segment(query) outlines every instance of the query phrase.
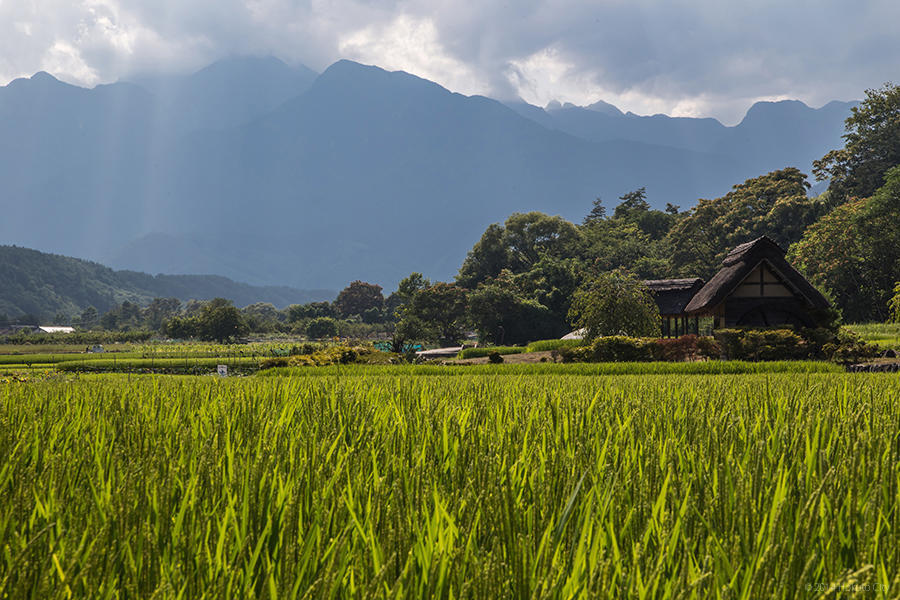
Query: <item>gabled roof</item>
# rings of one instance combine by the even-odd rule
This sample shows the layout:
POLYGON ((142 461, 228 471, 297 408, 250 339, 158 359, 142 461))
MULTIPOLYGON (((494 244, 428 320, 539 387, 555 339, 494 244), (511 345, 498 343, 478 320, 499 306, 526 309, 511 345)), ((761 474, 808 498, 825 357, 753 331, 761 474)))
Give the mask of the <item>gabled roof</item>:
POLYGON ((643 282, 650 290, 658 306, 661 315, 677 315, 682 314, 690 300, 703 285, 703 280, 698 278, 682 279, 648 280, 643 282))
POLYGON ((712 309, 725 299, 747 276, 760 262, 765 261, 782 277, 794 293, 804 298, 809 305, 815 308, 827 308, 831 305, 818 290, 814 287, 795 269, 785 259, 785 251, 768 237, 764 236, 738 246, 728 253, 723 261, 723 267, 691 300, 685 308, 685 312, 694 313, 712 309))

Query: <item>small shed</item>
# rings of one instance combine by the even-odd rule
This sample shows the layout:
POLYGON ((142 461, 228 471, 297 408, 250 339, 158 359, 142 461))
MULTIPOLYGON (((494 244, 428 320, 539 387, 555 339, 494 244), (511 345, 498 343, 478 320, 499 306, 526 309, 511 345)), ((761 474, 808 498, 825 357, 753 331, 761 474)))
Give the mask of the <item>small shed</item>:
POLYGON ((704 281, 699 278, 685 278, 682 279, 648 280, 643 283, 648 287, 657 304, 662 321, 661 337, 676 337, 690 333, 699 333, 699 317, 691 317, 685 314, 685 308, 694 296, 704 286, 704 281))
POLYGON ((784 325, 813 327, 819 324, 822 313, 831 306, 826 298, 786 261, 784 250, 768 237, 764 236, 733 248, 723 261, 721 270, 694 295, 684 309, 686 315, 694 317, 713 317, 715 328, 728 327, 762 327, 784 325))

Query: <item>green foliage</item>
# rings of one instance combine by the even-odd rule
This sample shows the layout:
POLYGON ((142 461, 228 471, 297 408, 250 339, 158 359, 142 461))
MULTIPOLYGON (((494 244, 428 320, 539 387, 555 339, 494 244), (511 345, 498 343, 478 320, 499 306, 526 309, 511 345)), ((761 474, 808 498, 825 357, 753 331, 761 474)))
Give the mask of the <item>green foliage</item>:
POLYGON ((222 298, 217 298, 206 303, 197 318, 198 336, 202 340, 223 342, 236 339, 248 333, 249 329, 240 312, 230 301, 222 298))
POLYGON ((894 294, 888 305, 890 321, 894 323, 900 323, 900 280, 895 285, 893 292, 894 294))
POLYGON ((881 187, 886 171, 900 164, 900 87, 887 82, 882 88, 865 90, 866 97, 859 105, 851 109, 851 115, 845 122, 844 147, 830 152, 814 163, 813 170, 818 180, 830 180, 830 192, 841 202, 854 198, 867 198, 881 187))
POLYGON ((488 356, 492 353, 496 353, 500 355, 517 354, 524 353, 528 350, 524 347, 518 346, 486 346, 484 347, 466 348, 460 351, 458 358, 463 359, 478 358, 488 356))
POLYGON ((837 207, 807 230, 802 239, 790 249, 789 260, 815 284, 827 292, 843 310, 844 318, 850 321, 876 320, 883 321, 888 317, 888 305, 895 282, 900 278, 900 167, 895 167, 886 173, 884 185, 871 198, 852 201, 837 207))
POLYGON ((702 199, 673 226, 667 239, 671 250, 671 266, 674 271, 685 276, 699 276, 708 279, 718 271, 725 254, 738 245, 764 235, 786 248, 790 243, 799 240, 807 226, 815 222, 825 209, 824 203, 817 199, 807 197, 808 184, 805 175, 795 168, 786 168, 743 182, 723 197, 711 200, 702 199))
POLYGON ((332 304, 328 302, 314 302, 305 304, 293 304, 287 307, 287 316, 288 322, 293 323, 321 317, 336 317, 337 314, 332 304))
POLYGON ((618 269, 607 273, 602 273, 587 283, 575 293, 569 315, 571 321, 575 327, 585 329, 585 339, 592 340, 597 337, 615 335, 658 336, 660 331, 660 320, 658 308, 647 287, 637 277, 623 269, 618 269))
POLYGON ((340 292, 334 303, 335 308, 340 316, 345 318, 354 315, 361 315, 370 309, 374 308, 381 310, 384 304, 384 299, 381 286, 356 280, 340 292))
POLYGON ((406 315, 425 327, 426 331, 438 341, 445 344, 453 344, 462 339, 467 317, 467 291, 457 285, 439 282, 427 288, 418 291, 414 296, 407 310, 406 315))
POLYGON ((730 360, 795 360, 807 356, 806 344, 804 339, 791 330, 776 329, 770 330, 721 329, 715 330, 713 334, 723 353, 723 358, 730 360))
POLYGON ((308 321, 306 328, 306 335, 311 339, 317 339, 330 338, 336 336, 338 332, 338 325, 334 318, 328 317, 318 317, 308 321))
POLYGON ((477 289, 469 294, 467 305, 468 318, 478 331, 480 339, 493 343, 521 344, 533 340, 562 334, 566 329, 565 323, 559 321, 545 305, 526 297, 518 287, 509 271, 504 270, 496 279, 479 285, 477 289))

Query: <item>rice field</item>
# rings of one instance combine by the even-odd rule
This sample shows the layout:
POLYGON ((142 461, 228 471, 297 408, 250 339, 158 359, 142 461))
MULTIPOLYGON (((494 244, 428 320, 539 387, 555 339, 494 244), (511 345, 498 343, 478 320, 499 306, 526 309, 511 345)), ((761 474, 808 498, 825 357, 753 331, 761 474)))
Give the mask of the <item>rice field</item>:
POLYGON ((900 376, 883 374, 789 373, 594 376, 502 370, 462 368, 449 375, 399 374, 392 368, 320 373, 317 377, 287 376, 232 378, 62 374, 42 382, 0 384, 0 598, 775 598, 898 597, 900 588, 900 376))
POLYGON ((846 326, 852 331, 858 334, 865 341, 876 344, 885 348, 891 348, 900 349, 900 323, 866 323, 846 326))

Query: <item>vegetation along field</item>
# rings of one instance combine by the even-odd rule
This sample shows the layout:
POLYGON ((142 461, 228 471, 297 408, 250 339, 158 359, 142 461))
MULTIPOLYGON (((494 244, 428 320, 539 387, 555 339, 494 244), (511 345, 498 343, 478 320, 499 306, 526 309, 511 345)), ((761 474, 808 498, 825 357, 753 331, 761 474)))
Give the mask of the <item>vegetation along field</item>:
POLYGON ((520 371, 502 365, 426 376, 376 367, 303 371, 320 376, 236 378, 58 374, 40 382, 0 384, 0 597, 367 598, 371 597, 570 598, 582 597, 735 598, 896 597, 900 592, 900 377, 885 374, 795 373, 588 376, 558 372, 531 375, 536 367, 586 369, 589 365, 536 365, 520 371))

